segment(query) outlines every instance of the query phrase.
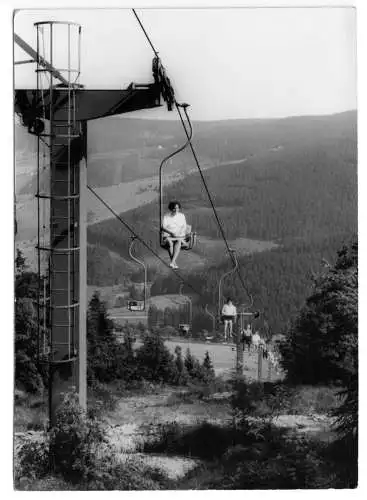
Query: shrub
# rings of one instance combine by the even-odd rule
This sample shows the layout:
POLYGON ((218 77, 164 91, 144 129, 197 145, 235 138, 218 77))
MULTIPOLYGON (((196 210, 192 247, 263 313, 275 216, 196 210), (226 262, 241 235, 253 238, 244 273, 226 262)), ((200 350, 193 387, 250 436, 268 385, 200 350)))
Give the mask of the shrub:
POLYGON ((165 346, 163 341, 158 334, 152 334, 144 336, 143 345, 136 351, 136 361, 141 377, 149 381, 158 382, 164 382, 168 383, 175 379, 176 375, 176 371, 173 356, 165 346))
POLYGON ((226 480, 223 486, 227 489, 286 489, 327 488, 332 487, 332 478, 326 465, 322 460, 318 446, 303 438, 293 438, 285 439, 279 435, 271 437, 262 447, 254 446, 250 450, 246 449, 236 457, 236 467, 232 474, 226 474, 226 480))
POLYGON ((203 378, 206 383, 208 383, 212 382, 215 378, 215 373, 213 365, 208 351, 206 351, 204 359, 202 366, 203 372, 203 378))
POLYGON ((15 478, 17 484, 22 478, 27 478, 32 480, 44 477, 50 472, 49 447, 49 441, 46 435, 43 435, 40 440, 35 441, 31 440, 26 441, 20 448, 17 456, 18 462, 15 472, 15 478))
POLYGON ((88 418, 85 412, 79 405, 77 396, 74 392, 66 395, 64 400, 56 412, 56 421, 55 425, 50 432, 50 441, 49 449, 52 468, 56 473, 60 472, 65 480, 75 483, 88 479, 92 475, 96 469, 96 455, 97 447, 106 442, 104 433, 98 421, 94 419, 88 418))
POLYGON ((234 440, 234 434, 232 429, 227 429, 207 422, 203 422, 195 426, 185 428, 175 422, 164 424, 158 426, 158 433, 152 442, 146 442, 143 447, 143 451, 147 453, 157 453, 174 454, 200 458, 208 460, 212 460, 218 458, 223 455, 229 446, 233 444, 234 440))
POLYGON ((200 364, 199 360, 192 354, 189 348, 188 348, 185 355, 184 364, 186 370, 191 382, 197 382, 201 383, 208 384, 214 380, 215 374, 213 366, 208 352, 207 351, 202 364, 200 364))
POLYGON ((42 391, 43 386, 43 382, 42 377, 37 367, 34 356, 33 358, 29 356, 26 351, 18 350, 15 357, 15 377, 18 388, 22 388, 28 392, 32 394, 42 391))
POLYGON ((76 485, 79 489, 94 490, 143 490, 160 489, 168 484, 168 478, 156 468, 149 467, 139 460, 132 459, 122 463, 117 460, 117 453, 115 448, 109 444, 100 423, 95 419, 87 416, 85 412, 80 408, 76 394, 66 394, 63 402, 56 413, 56 423, 48 435, 44 434, 40 441, 29 441, 23 444, 18 454, 18 464, 15 476, 15 482, 17 489, 48 489, 46 484, 55 484, 55 478, 60 489, 73 489, 76 485), (62 476, 66 483, 57 481, 58 474, 62 476))
POLYGON ((262 384, 258 382, 249 382, 241 380, 236 382, 234 394, 232 398, 232 406, 234 417, 238 424, 243 423, 250 417, 267 417, 271 419, 276 417, 281 414, 293 414, 312 415, 316 413, 331 414, 337 408, 338 404, 336 389, 329 387, 295 386, 291 386, 283 382, 269 383, 262 384))

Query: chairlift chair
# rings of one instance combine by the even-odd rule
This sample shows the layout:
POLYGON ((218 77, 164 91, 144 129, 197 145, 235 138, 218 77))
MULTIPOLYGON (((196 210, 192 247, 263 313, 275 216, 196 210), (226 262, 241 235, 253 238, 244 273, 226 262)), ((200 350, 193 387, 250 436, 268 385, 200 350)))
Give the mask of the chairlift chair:
POLYGON ((141 266, 143 267, 144 271, 144 300, 128 300, 127 307, 130 311, 135 312, 145 311, 147 303, 147 269, 145 263, 136 258, 132 253, 133 245, 137 237, 132 236, 129 247, 129 254, 132 259, 141 266))
MULTIPOLYGON (((164 249, 168 249, 169 245, 166 238, 166 234, 162 227, 163 215, 163 168, 164 164, 168 162, 168 160, 182 151, 190 144, 192 138, 193 132, 192 126, 188 115, 186 110, 189 105, 184 103, 176 105, 183 108, 186 116, 189 127, 188 136, 187 140, 184 145, 163 159, 160 165, 159 172, 159 204, 160 212, 159 216, 160 220, 160 246, 164 249)), ((181 242, 181 250, 191 250, 194 246, 196 242, 196 232, 192 231, 191 225, 187 225, 187 232, 185 236, 181 242)))
POLYGON ((189 333, 190 329, 190 325, 188 324, 179 324, 179 329, 182 333, 187 334, 189 333))
POLYGON ((145 305, 144 301, 133 300, 129 300, 127 306, 129 310, 133 312, 140 311, 144 311, 145 309, 145 305))
MULTIPOLYGON (((191 230, 191 226, 187 224, 188 231, 181 243, 181 249, 184 250, 190 250, 195 246, 196 240, 196 232, 192 232, 191 230)), ((170 248, 166 238, 164 230, 161 227, 160 236, 160 244, 161 248, 166 249, 170 248)))

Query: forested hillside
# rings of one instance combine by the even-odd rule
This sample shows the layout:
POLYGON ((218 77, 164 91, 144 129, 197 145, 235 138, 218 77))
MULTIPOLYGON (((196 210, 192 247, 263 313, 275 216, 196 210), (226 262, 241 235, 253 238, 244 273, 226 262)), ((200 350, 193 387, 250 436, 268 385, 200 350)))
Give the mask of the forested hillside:
MULTIPOLYGON (((287 238, 303 238, 308 241, 326 234, 341 234, 356 228, 357 194, 356 137, 351 136, 336 138, 326 144, 299 148, 293 146, 277 152, 268 152, 242 163, 217 167, 205 172, 206 181, 229 239, 243 237, 266 240, 283 240, 287 238)), ((166 200, 179 199, 188 218, 199 235, 214 238, 219 237, 218 229, 199 175, 193 174, 167 188, 165 195, 166 200)), ((126 232, 117 220, 109 220, 90 227, 89 235, 91 244, 98 242, 122 254, 126 253, 126 232)), ((158 203, 154 202, 124 214, 124 219, 134 226, 135 230, 154 245, 157 241, 158 213, 158 203)))
MULTIPOLYGON (((349 239, 336 235, 313 241, 309 243, 296 241, 281 248, 256 254, 239 259, 240 273, 254 301, 254 308, 262 311, 262 320, 266 319, 274 332, 279 332, 292 318, 297 312, 310 292, 312 274, 318 272, 323 268, 321 262, 323 258, 331 262, 335 255, 335 249, 340 248, 340 242, 345 242, 349 239)), ((218 296, 218 284, 221 276, 230 269, 229 257, 216 266, 209 267, 200 273, 181 270, 185 277, 200 294, 200 298, 195 297, 195 302, 201 305, 210 304, 211 310, 216 311, 218 296)), ((236 304, 250 304, 250 298, 244 290, 236 273, 226 279, 223 284, 223 295, 232 297, 236 304)), ((152 295, 163 293, 174 293, 178 288, 179 283, 175 276, 157 276, 151 291, 152 295)), ((191 292, 185 287, 185 293, 191 292)))
MULTIPOLYGON (((222 163, 241 160, 269 152, 276 154, 282 150, 291 147, 296 149, 307 146, 326 145, 336 139, 350 138, 356 134, 356 112, 352 111, 329 116, 294 117, 282 119, 260 120, 227 120, 211 122, 193 122, 194 136, 193 143, 203 166, 211 167, 222 163)), ((186 141, 180 121, 148 120, 112 117, 91 121, 88 125, 88 182, 95 187, 116 185, 120 183, 157 175, 160 162, 166 156, 186 141)), ((15 129, 16 152, 20 151, 35 168, 35 159, 31 157, 36 151, 36 139, 30 136, 22 126, 17 125, 15 129)), ((188 150, 174 158, 169 166, 169 171, 187 172, 196 167, 191 154, 188 150)), ((34 180, 28 179, 28 185, 22 186, 22 193, 31 193, 35 190, 34 180)))
MULTIPOLYGON (((342 138, 346 132, 348 138, 356 123, 356 117, 354 111, 331 116, 290 118, 274 120, 230 120, 215 122, 194 122, 194 144, 201 163, 205 166, 213 166, 230 161, 238 161, 271 151, 275 153, 283 148, 297 148, 309 145, 326 144, 330 141, 342 138)), ((88 129, 89 181, 93 186, 107 186, 146 177, 157 175, 159 164, 162 159, 186 140, 180 121, 160 121, 133 119, 110 118, 91 122, 88 129)), ((187 151, 174 158, 168 167, 170 171, 188 172, 195 167, 191 154, 187 151)))
MULTIPOLYGON (((245 238, 276 242, 280 247, 249 256, 240 257, 241 272, 254 298, 256 307, 264 310, 273 328, 277 330, 283 327, 304 300, 308 292, 310 272, 319 270, 321 258, 331 258, 345 241, 357 230, 357 171, 356 148, 356 114, 351 112, 335 116, 246 122, 238 121, 196 127, 201 140, 197 144, 198 151, 209 151, 215 137, 217 141, 213 151, 226 151, 226 164, 205 171, 204 176, 229 240, 245 238), (227 140, 225 148, 219 139, 227 140), (251 137, 249 144, 244 138, 251 137)), ((230 267, 200 176, 195 173, 165 189, 165 201, 179 199, 190 223, 198 233, 198 245, 191 255, 200 255, 208 263, 199 271, 188 266, 180 270, 202 294, 201 302, 216 305, 218 279, 230 267)), ((128 255, 128 232, 115 218, 89 227, 88 237, 91 244, 104 246, 124 258, 128 255)), ((157 250, 158 244, 158 203, 155 202, 123 214, 124 219, 157 250)), ((177 284, 172 276, 157 274, 151 293, 177 292, 177 284)), ((225 293, 230 293, 238 303, 248 302, 238 280, 225 286, 225 293)), ((140 247, 140 255, 148 256, 148 252, 140 247)))
MULTIPOLYGON (((281 325, 304 299, 308 273, 319 264, 319 258, 333 255, 340 246, 357 228, 357 205, 356 112, 352 111, 329 116, 287 118, 278 120, 236 120, 194 123, 194 145, 201 164, 206 168, 204 175, 228 239, 236 247, 243 251, 239 254, 243 275, 260 307, 263 302, 275 325, 281 325), (248 256, 251 251, 241 242, 245 239, 263 241, 263 252, 248 256), (271 243, 279 246, 270 251, 271 243)), ((158 175, 159 162, 185 140, 179 122, 112 118, 90 122, 88 132, 88 183, 97 186, 108 186, 129 180, 158 175)), ((179 199, 189 222, 199 234, 196 249, 180 258, 183 265, 181 272, 189 276, 208 295, 205 300, 215 305, 217 280, 229 262, 203 185, 190 151, 184 151, 167 166, 167 174, 177 171, 191 174, 165 188, 165 204, 171 199, 179 199)), ((98 286, 126 283, 136 271, 128 256, 129 232, 114 218, 89 226, 88 284, 98 286)), ((123 213, 123 217, 154 249, 158 251, 158 201, 123 213)), ((34 178, 27 182, 35 151, 33 139, 18 124, 16 128, 17 186, 29 193, 34 188, 34 178)), ((147 250, 139 244, 138 254, 146 258, 155 293, 163 293, 167 288, 162 268, 147 250)), ((236 283, 230 293, 241 302, 246 302, 236 283)), ((108 203, 108 192, 103 195, 108 203)))

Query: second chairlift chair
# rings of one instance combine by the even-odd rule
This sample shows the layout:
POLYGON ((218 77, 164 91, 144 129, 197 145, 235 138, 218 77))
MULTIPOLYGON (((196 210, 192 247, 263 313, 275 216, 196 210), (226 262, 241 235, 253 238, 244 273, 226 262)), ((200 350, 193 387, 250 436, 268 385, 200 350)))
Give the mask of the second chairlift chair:
POLYGON ((143 267, 144 271, 143 294, 143 300, 128 300, 128 309, 133 312, 145 311, 147 307, 147 269, 145 263, 136 258, 132 253, 132 250, 136 237, 131 237, 129 248, 129 254, 132 260, 133 260, 141 266, 143 267))

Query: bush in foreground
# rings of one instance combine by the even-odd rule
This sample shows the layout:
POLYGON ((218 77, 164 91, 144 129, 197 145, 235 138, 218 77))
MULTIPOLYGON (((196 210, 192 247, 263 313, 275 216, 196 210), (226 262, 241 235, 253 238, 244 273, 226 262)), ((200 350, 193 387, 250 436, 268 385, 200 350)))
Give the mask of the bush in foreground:
POLYGON ((69 489, 100 490, 144 490, 160 489, 168 483, 167 477, 158 470, 147 466, 141 461, 132 459, 124 462, 119 461, 117 451, 108 441, 104 430, 99 421, 86 415, 79 405, 75 394, 67 394, 56 415, 56 423, 49 433, 44 433, 40 440, 24 442, 18 453, 15 480, 15 488, 28 490, 47 489, 47 485, 57 483, 62 490, 69 489))

